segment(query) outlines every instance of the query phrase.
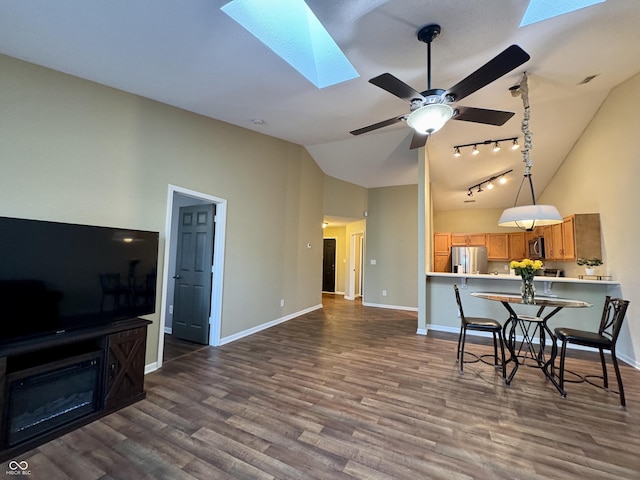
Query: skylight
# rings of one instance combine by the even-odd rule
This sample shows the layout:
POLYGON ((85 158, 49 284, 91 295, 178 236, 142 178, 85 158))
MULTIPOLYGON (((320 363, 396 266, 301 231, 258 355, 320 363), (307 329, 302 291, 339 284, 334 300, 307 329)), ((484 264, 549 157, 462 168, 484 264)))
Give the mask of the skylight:
POLYGON ((519 26, 521 27, 548 19, 584 8, 606 1, 607 0, 531 0, 519 26))
POLYGON ((355 78, 359 75, 315 15, 303 0, 280 0, 276 1, 254 0, 234 0, 221 7, 221 10, 242 26, 292 66, 319 89, 355 78))

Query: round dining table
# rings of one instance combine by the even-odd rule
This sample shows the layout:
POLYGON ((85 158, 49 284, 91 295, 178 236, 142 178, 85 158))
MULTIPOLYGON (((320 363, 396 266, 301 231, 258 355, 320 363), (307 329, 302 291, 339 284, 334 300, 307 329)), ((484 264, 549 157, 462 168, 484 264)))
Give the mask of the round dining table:
POLYGON ((593 307, 590 303, 580 300, 548 296, 534 296, 534 303, 526 303, 520 293, 494 292, 472 292, 470 296, 488 300, 501 302, 510 315, 503 326, 503 338, 511 357, 505 361, 503 368, 507 369, 509 364, 513 363, 513 368, 506 376, 507 385, 511 383, 520 365, 524 363, 528 357, 535 361, 535 366, 541 369, 545 375, 562 395, 566 397, 566 392, 561 388, 554 375, 554 364, 557 353, 556 337, 547 324, 548 320, 564 308, 584 308, 593 307), (535 315, 528 315, 515 312, 512 305, 525 305, 538 308, 535 315), (551 353, 548 358, 544 355, 547 335, 551 340, 551 353), (522 339, 519 346, 517 345, 516 334, 518 325, 522 333, 522 339), (534 340, 537 332, 540 341, 536 347, 534 340), (551 311, 546 311, 547 307, 551 307, 551 311))

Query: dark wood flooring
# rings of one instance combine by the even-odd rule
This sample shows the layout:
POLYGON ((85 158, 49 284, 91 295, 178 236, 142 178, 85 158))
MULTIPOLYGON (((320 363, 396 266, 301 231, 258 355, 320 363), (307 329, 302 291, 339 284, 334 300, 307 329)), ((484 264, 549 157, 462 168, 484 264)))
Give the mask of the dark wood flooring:
POLYGON ((199 344, 176 338, 172 335, 166 333, 164 336, 164 341, 163 362, 173 361, 178 359, 183 356, 203 348, 208 348, 208 346, 199 344))
MULTIPOLYGON (((563 399, 537 369, 522 367, 508 388, 493 367, 480 363, 466 365, 462 376, 455 361, 456 335, 433 332, 426 336, 416 335, 416 313, 370 308, 332 296, 324 296, 324 308, 219 348, 205 347, 165 363, 162 369, 146 376, 147 399, 46 444, 20 457, 28 462, 32 478, 61 479, 390 479, 640 479, 640 372, 624 364, 622 370, 627 397, 627 410, 621 409, 617 395, 586 384, 569 384, 569 396, 563 399)), ((598 373, 597 356, 582 353, 569 367, 577 371, 598 373)), ((467 350, 489 354, 490 347, 471 339, 467 350)))

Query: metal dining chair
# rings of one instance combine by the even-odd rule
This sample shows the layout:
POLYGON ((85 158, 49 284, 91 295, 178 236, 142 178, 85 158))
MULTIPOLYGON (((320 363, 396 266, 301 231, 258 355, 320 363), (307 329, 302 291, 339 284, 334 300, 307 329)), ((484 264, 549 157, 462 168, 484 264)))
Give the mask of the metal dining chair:
MULTIPOLYGON (((602 387, 596 383, 591 382, 588 378, 597 378, 602 380, 604 389, 609 390, 607 370, 604 351, 609 350, 616 376, 618 385, 621 406, 626 406, 622 380, 616 356, 616 344, 629 302, 620 298, 613 298, 606 296, 601 320, 598 332, 585 331, 566 327, 558 327, 554 329, 556 337, 562 342, 560 355, 559 376, 559 386, 565 396, 564 383, 566 348, 569 343, 595 348, 599 350, 602 368, 602 375, 587 375, 583 377, 576 374, 580 378, 579 382, 585 381, 595 386, 602 387)), ((566 380, 571 383, 571 380, 566 380)))
POLYGON ((464 363, 475 363, 479 361, 486 363, 482 358, 489 355, 477 355, 471 352, 466 353, 473 356, 474 360, 464 361, 466 337, 467 330, 487 332, 491 333, 493 337, 494 355, 494 367, 501 368, 503 377, 506 381, 506 376, 504 344, 501 323, 494 319, 479 317, 465 317, 458 287, 454 285, 455 296, 461 321, 461 326, 459 335, 456 360, 460 365, 460 372, 463 373, 464 363), (498 360, 498 346, 499 344, 501 355, 501 361, 498 360))

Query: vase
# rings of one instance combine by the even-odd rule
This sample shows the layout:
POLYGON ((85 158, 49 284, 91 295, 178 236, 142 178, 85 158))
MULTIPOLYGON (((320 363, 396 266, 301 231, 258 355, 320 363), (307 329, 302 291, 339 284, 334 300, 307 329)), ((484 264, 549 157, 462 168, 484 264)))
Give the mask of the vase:
POLYGON ((595 269, 593 268, 585 268, 585 272, 587 276, 593 276, 595 273, 595 269))
POLYGON ((522 302, 526 304, 535 304, 535 293, 536 291, 533 279, 533 277, 523 277, 521 285, 521 292, 522 302))

